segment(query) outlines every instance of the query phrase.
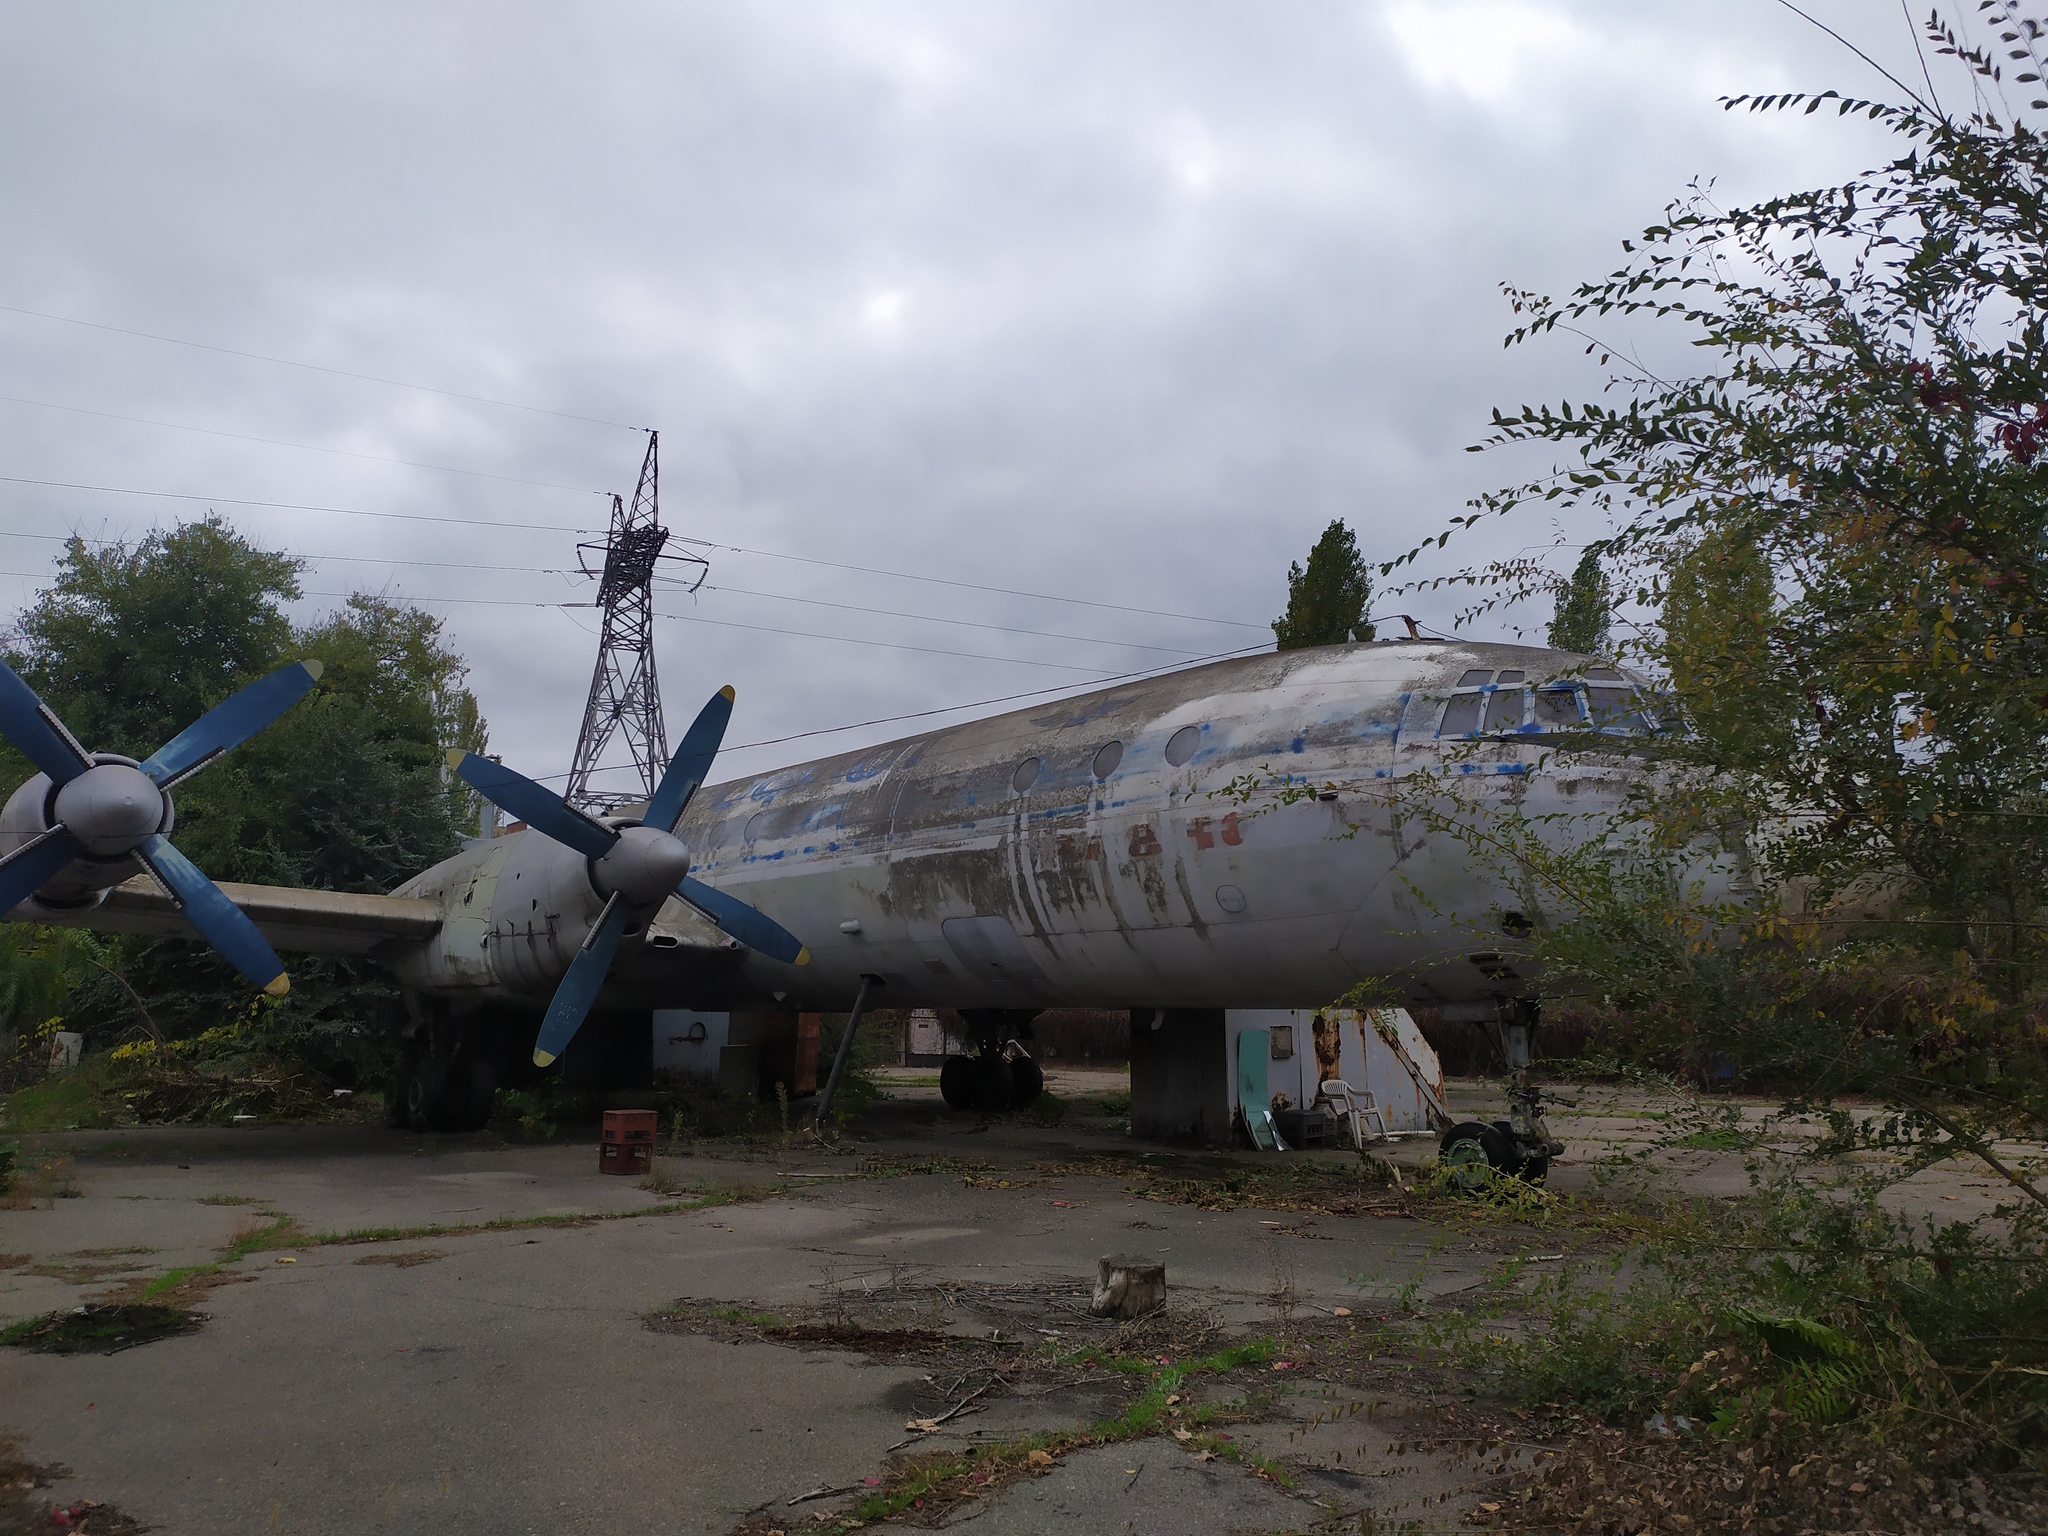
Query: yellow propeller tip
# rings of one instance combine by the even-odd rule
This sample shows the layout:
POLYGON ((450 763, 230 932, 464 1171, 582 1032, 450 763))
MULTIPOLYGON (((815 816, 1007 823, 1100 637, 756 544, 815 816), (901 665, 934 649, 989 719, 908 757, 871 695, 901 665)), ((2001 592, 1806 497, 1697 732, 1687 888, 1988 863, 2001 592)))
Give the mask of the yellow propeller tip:
POLYGON ((736 690, 732 685, 728 684, 723 687, 719 690, 719 695, 729 702, 736 700, 736 690))
POLYGON ((459 769, 467 754, 466 749, 454 748, 448 750, 445 754, 446 760, 451 768, 459 769))
POLYGON ((263 993, 274 998, 282 998, 290 991, 290 984, 288 974, 281 972, 262 988, 263 993))
POLYGON ((803 966, 808 964, 811 958, 811 954, 807 947, 801 949, 794 962, 795 966, 803 966))
POLYGON ((322 676, 324 672, 324 663, 317 659, 303 659, 300 664, 313 681, 317 682, 322 676))
POLYGON ((532 1060, 537 1067, 544 1068, 549 1066, 556 1060, 556 1056, 538 1048, 533 1051, 532 1060))

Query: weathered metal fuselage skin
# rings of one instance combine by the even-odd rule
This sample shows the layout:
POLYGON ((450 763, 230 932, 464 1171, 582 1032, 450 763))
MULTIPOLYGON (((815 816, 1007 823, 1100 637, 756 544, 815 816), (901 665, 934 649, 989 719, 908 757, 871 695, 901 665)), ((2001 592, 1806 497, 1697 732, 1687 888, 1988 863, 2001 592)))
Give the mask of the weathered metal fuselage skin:
MULTIPOLYGON (((1524 646, 1401 641, 1303 650, 1209 665, 701 790, 678 832, 694 853, 694 876, 763 910, 810 946, 809 966, 784 966, 736 946, 675 899, 623 951, 603 1001, 616 1007, 844 1009, 864 974, 881 978, 889 1006, 1317 1007, 1369 977, 1388 981, 1411 1003, 1479 1005, 1526 987, 1485 943, 1503 915, 1531 905, 1459 839, 1397 804, 1423 783, 1477 805, 1515 803, 1533 815, 1611 805, 1632 773, 1623 754, 1532 772, 1560 743, 1537 728, 1487 739, 1439 740, 1437 725, 1456 679, 1476 668, 1522 668, 1533 684, 1584 669, 1586 658, 1524 646)), ((439 901, 445 918, 434 940, 392 961, 402 981, 462 1011, 491 1004, 542 1009, 602 905, 582 859, 534 832, 482 841, 394 893, 439 901)))

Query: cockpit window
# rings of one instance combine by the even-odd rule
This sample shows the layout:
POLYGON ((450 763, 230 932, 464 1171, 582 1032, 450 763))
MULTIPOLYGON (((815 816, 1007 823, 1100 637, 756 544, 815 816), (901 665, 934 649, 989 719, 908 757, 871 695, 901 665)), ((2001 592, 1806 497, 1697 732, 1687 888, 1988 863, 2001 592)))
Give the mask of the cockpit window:
POLYGON ((1505 685, 1524 682, 1527 673, 1519 670, 1507 670, 1500 672, 1495 680, 1498 685, 1505 685))
POLYGON ((1539 729, 1549 731, 1578 729, 1583 723, 1578 690, 1568 685, 1545 685, 1536 691, 1534 703, 1534 723, 1539 729))
MULTIPOLYGON (((1488 701, 1482 731, 1487 734, 1516 731, 1523 725, 1524 690, 1519 686, 1498 686, 1486 697, 1488 701)), ((1520 674, 1514 674, 1517 684, 1520 674)))
POLYGON ((1456 686, 1460 688, 1475 687, 1490 682, 1493 673, 1487 669, 1466 670, 1461 676, 1456 686))
POLYGON ((1477 731, 1481 710, 1488 695, 1475 692, 1453 696, 1446 706, 1438 734, 1442 736, 1468 735, 1477 731))
POLYGON ((1597 730, 1633 733, 1646 733, 1652 728, 1632 689, 1626 686, 1615 686, 1595 683, 1587 688, 1590 721, 1597 730))

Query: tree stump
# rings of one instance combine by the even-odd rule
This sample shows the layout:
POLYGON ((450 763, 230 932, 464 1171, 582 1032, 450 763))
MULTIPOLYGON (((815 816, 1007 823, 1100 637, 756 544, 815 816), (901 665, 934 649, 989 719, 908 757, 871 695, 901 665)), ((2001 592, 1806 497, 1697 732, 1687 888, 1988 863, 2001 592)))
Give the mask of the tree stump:
POLYGON ((1164 1306, 1166 1297, 1165 1265, 1142 1257, 1104 1256, 1099 1260, 1098 1275, 1090 1310, 1095 1316, 1127 1320, 1139 1317, 1164 1306))

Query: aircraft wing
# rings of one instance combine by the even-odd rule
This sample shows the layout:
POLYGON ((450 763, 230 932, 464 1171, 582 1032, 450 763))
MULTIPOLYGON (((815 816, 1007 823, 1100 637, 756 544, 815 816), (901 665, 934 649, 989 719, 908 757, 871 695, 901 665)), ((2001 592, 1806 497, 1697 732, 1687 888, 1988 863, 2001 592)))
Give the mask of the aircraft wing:
MULTIPOLYGON (((430 940, 442 925, 439 904, 424 899, 223 882, 219 887, 277 949, 320 954, 368 956, 430 940)), ((111 888, 102 904, 72 912, 46 912, 23 904, 5 915, 7 920, 81 927, 96 931, 196 939, 201 937, 162 888, 144 874, 111 888)))

